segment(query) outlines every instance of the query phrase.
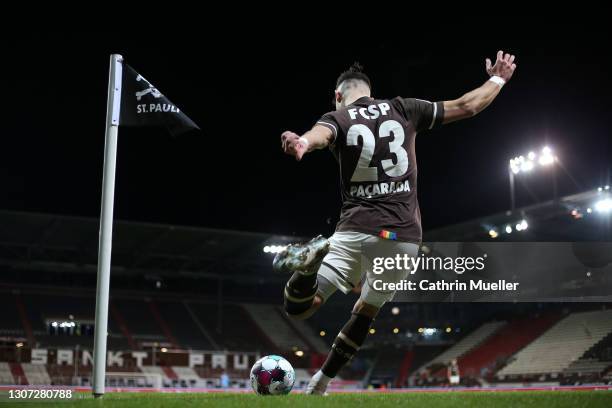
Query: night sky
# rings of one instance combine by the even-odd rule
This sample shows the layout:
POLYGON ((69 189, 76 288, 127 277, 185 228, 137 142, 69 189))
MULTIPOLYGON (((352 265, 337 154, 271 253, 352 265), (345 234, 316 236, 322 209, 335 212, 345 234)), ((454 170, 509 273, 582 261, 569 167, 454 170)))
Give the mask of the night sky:
MULTIPOLYGON (((547 144, 553 146, 570 176, 558 169, 560 194, 572 194, 608 182, 612 154, 610 106, 612 56, 608 47, 610 29, 585 22, 571 25, 519 27, 511 32, 459 35, 441 30, 424 39, 419 31, 401 36, 381 35, 329 37, 325 40, 290 41, 283 35, 216 36, 212 33, 166 36, 148 42, 144 36, 95 33, 36 33, 4 35, 0 43, 12 60, 3 64, 3 120, 0 156, 0 209, 99 217, 109 53, 116 52, 202 127, 202 131, 173 138, 160 129, 120 129, 115 214, 118 219, 302 235, 329 234, 338 218, 340 203, 337 166, 329 151, 314 152, 299 164, 280 150, 280 135, 284 130, 305 131, 324 113, 330 110, 336 76, 356 60, 363 64, 373 83, 373 95, 380 98, 400 96, 437 100, 454 99, 486 81, 484 57, 493 58, 498 48, 517 54, 518 71, 493 105, 475 118, 418 135, 419 197, 425 230, 505 210, 509 205, 506 160, 547 144)), ((550 198, 550 175, 532 174, 527 184, 540 200, 550 198)), ((519 188, 519 205, 534 202, 525 189, 519 188)))

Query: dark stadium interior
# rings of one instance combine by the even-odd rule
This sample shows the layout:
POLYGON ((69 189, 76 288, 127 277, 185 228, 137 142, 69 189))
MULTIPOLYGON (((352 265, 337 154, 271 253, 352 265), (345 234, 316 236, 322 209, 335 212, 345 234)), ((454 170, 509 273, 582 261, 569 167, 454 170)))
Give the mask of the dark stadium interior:
MULTIPOLYGON (((37 109, 37 120, 29 120, 27 109, 15 109, 14 120, 6 121, 5 133, 19 136, 5 139, 0 158, 0 180, 6 191, 0 197, 0 209, 99 217, 108 54, 122 52, 129 63, 163 90, 197 122, 203 130, 172 139, 163 129, 127 129, 121 131, 115 212, 116 219, 304 236, 330 233, 338 216, 337 170, 332 156, 320 151, 298 165, 280 152, 279 134, 288 129, 302 132, 310 128, 319 115, 330 110, 335 78, 355 60, 360 61, 372 77, 375 94, 383 97, 406 96, 435 100, 455 98, 485 81, 484 58, 493 56, 499 48, 512 50, 521 61, 515 80, 493 106, 473 120, 456 123, 425 134, 418 139, 419 195, 426 230, 503 211, 508 208, 506 160, 548 142, 557 150, 573 180, 560 171, 558 178, 560 197, 594 188, 607 183, 612 149, 607 122, 610 56, 607 52, 607 26, 572 20, 570 31, 564 22, 549 20, 544 31, 540 21, 529 24, 523 15, 521 30, 502 30, 493 37, 474 31, 467 42, 432 48, 429 41, 411 41, 409 47, 399 39, 348 42, 339 49, 304 40, 287 47, 279 37, 250 35, 240 39, 225 38, 223 44, 206 43, 205 51, 191 41, 160 38, 143 44, 140 35, 36 32, 2 38, 3 46, 20 64, 1 67, 13 80, 7 97, 15 107, 32 105, 32 96, 53 102, 53 109, 37 109), (70 124, 62 125, 60 135, 49 123, 58 123, 61 113, 70 112, 70 124), (57 55, 71 55, 70 65, 45 63, 57 55), (226 130, 226 124, 238 121, 254 131, 226 130), (220 167, 218 157, 227 157, 233 164, 220 167), (299 217, 293 216, 296 207, 309 209, 299 217), (298 85, 305 90, 297 96, 289 90, 298 85), (261 118, 273 110, 269 121, 261 118), (307 63, 306 55, 318 62, 307 63)), ((539 202, 552 196, 549 178, 530 176, 525 180, 539 202)), ((518 196, 521 207, 535 200, 525 189, 518 196)))
POLYGON ((286 357, 296 370, 297 386, 302 388, 323 361, 359 295, 359 287, 345 296, 336 292, 321 312, 302 322, 289 319, 283 310, 283 291, 288 277, 272 271, 273 248, 333 233, 341 207, 337 166, 330 152, 318 152, 299 163, 282 153, 278 137, 288 128, 302 133, 330 109, 336 76, 357 59, 373 79, 374 93, 383 97, 408 96, 437 100, 454 98, 485 81, 484 60, 501 48, 517 54, 521 65, 497 102, 473 120, 454 124, 418 136, 419 198, 426 242, 576 242, 574 253, 581 266, 568 271, 541 267, 562 295, 537 302, 453 302, 446 293, 434 302, 391 302, 382 307, 359 354, 339 373, 339 389, 449 387, 448 365, 456 359, 461 371, 461 386, 612 384, 612 254, 606 252, 612 235, 612 143, 609 108, 612 57, 608 50, 609 27, 578 22, 568 31, 550 21, 547 31, 527 22, 520 32, 474 38, 443 50, 426 42, 390 40, 348 43, 331 47, 311 42, 289 46, 271 38, 226 39, 225 45, 165 39, 143 45, 138 35, 98 33, 30 33, 3 37, 0 42, 20 63, 2 65, 1 72, 12 80, 4 89, 16 109, 4 123, 0 163, 0 385, 91 385, 94 336, 108 54, 119 52, 199 124, 202 130, 171 138, 164 129, 121 129, 119 139, 107 345, 117 362, 108 366, 108 386, 153 386, 209 389, 222 387, 220 378, 227 372, 235 389, 249 389, 249 369, 258 358, 272 353, 286 357), (516 209, 510 210, 508 159, 550 145, 559 159, 555 166, 538 172, 516 174, 516 209), (609 293, 603 297, 587 291, 589 284, 609 293), (29 105, 43 106, 33 118, 29 105), (58 54, 72 57, 54 64, 58 54))
MULTIPOLYGON (((291 237, 118 221, 116 225, 108 346, 110 350, 156 350, 159 356, 144 363, 164 367, 167 386, 191 383, 180 370, 185 353, 196 350, 253 352, 259 354, 274 352, 287 356, 296 368, 308 371, 322 359, 357 295, 331 297, 324 314, 317 314, 304 323, 292 322, 285 317, 278 299, 284 285, 283 276, 273 273, 269 265, 272 255, 261 252, 265 244, 287 242, 291 237), (240 248, 240 255, 227 262, 216 262, 213 254, 228 254, 240 248), (177 243, 188 250, 181 252, 177 243)), ((507 381, 518 377, 494 378, 495 374, 520 351, 564 318, 609 308, 607 303, 562 303, 548 301, 540 303, 393 303, 386 305, 377 319, 362 352, 341 374, 345 381, 367 378, 372 386, 437 386, 446 382, 445 362, 435 360, 490 325, 495 327, 481 335, 475 346, 457 354, 464 373, 464 385, 475 385, 484 380, 507 381)), ((92 349, 95 293, 97 223, 95 219, 4 211, 0 215, 4 228, 0 235, 3 279, 0 284, 0 305, 4 311, 0 322, 3 360, 13 365, 30 360, 29 349, 92 349), (52 326, 54 322, 74 322, 77 327, 63 329, 52 326)), ((612 330, 581 353, 585 366, 563 375, 563 381, 583 381, 606 377, 612 365, 612 330), (591 370, 594 364, 598 371, 586 374, 579 370, 591 370)), ((91 366, 53 362, 50 354, 46 369, 54 382, 89 384, 91 366)), ((487 236, 482 219, 461 225, 430 231, 432 236, 485 240, 487 236)), ((530 217, 535 230, 553 236, 565 218, 578 222, 560 210, 556 216, 530 217)), ((204 383, 216 384, 214 378, 222 372, 209 364, 193 367, 204 383)), ((14 381, 37 381, 34 374, 12 370, 14 381)), ((141 371, 127 357, 124 365, 111 370, 141 371)), ((243 369, 231 370, 236 380, 245 376, 243 369)), ((584 228, 575 230, 576 238, 585 237, 584 228)))

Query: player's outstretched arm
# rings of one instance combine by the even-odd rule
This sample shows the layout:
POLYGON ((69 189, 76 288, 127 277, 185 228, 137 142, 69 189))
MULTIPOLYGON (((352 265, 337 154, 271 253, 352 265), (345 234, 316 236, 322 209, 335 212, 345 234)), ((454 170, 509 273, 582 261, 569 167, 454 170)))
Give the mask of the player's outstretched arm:
POLYGON ((311 130, 307 132, 301 137, 295 133, 290 131, 285 131, 281 136, 281 142, 283 151, 287 154, 294 156, 298 161, 301 160, 304 154, 313 150, 327 147, 333 141, 333 133, 329 128, 319 125, 315 125, 311 130))
POLYGON ((510 80, 516 68, 515 56, 507 53, 505 54, 500 50, 497 54, 496 62, 492 66, 491 59, 486 58, 486 70, 491 78, 481 86, 467 93, 458 99, 449 101, 444 101, 444 124, 471 117, 477 114, 486 108, 496 97, 499 93, 503 85, 510 80))

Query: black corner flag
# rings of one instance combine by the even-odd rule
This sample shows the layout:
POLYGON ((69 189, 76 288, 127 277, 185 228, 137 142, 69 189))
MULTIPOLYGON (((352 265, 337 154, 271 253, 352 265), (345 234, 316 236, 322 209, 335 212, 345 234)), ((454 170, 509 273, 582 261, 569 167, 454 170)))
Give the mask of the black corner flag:
POLYGON ((154 86, 127 64, 123 64, 120 118, 120 125, 137 127, 146 126, 156 126, 165 127, 173 135, 177 135, 195 129, 200 129, 196 124, 154 86))
POLYGON ((110 280, 114 200, 116 162, 118 139, 118 127, 123 126, 154 126, 165 127, 171 134, 176 135, 199 127, 176 106, 163 95, 149 82, 123 61, 123 57, 118 54, 112 54, 110 60, 107 105, 102 194, 98 256, 93 365, 93 396, 98 397, 104 396, 105 390, 110 280))

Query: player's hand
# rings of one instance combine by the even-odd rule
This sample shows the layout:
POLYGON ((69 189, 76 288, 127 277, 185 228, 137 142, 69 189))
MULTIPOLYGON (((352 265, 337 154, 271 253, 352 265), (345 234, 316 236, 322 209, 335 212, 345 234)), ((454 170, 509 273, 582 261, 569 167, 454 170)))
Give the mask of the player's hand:
POLYGON ((282 148, 285 153, 294 156, 299 162, 303 156, 307 151, 307 145, 300 140, 300 136, 290 131, 285 131, 281 136, 281 140, 282 148))
POLYGON ((497 54, 495 65, 492 65, 491 61, 488 57, 486 60, 486 70, 489 76, 498 76, 502 78, 507 82, 510 80, 516 68, 515 60, 515 56, 504 52, 500 50, 497 54))

